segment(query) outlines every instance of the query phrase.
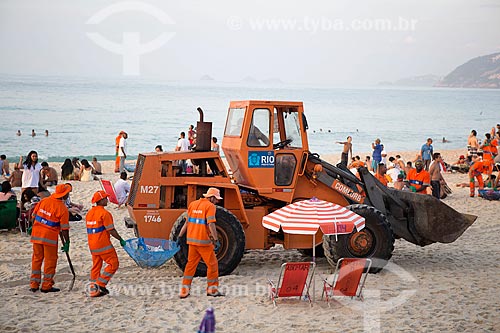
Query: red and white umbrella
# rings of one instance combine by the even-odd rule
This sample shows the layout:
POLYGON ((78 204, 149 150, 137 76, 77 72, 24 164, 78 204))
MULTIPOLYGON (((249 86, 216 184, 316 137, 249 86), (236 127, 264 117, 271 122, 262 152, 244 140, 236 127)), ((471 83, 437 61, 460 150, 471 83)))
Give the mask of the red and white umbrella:
POLYGON ((325 235, 350 234, 355 227, 358 232, 365 227, 365 219, 352 211, 342 206, 332 203, 314 198, 307 200, 303 200, 283 207, 263 217, 263 226, 274 231, 278 232, 280 228, 286 233, 294 234, 315 235, 320 228, 325 235))

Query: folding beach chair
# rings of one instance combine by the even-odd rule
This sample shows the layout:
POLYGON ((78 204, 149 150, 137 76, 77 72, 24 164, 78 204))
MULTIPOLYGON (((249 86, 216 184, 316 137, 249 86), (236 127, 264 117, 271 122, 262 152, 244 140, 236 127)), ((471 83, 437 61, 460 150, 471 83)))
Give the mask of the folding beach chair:
POLYGON ((17 227, 17 209, 16 211, 17 204, 17 200, 9 200, 5 201, 0 201, 0 229, 6 229, 10 230, 17 227))
POLYGON ((326 300, 329 306, 329 300, 334 296, 347 296, 352 298, 356 296, 358 299, 363 300, 362 291, 369 271, 372 263, 372 259, 362 258, 341 258, 337 263, 336 269, 331 282, 324 278, 324 284, 322 297, 326 295, 326 300))
POLYGON ((276 299, 280 297, 299 297, 299 299, 304 296, 308 299, 311 306, 313 305, 309 294, 309 290, 314 274, 316 264, 313 262, 291 262, 282 264, 278 282, 276 285, 272 280, 268 279, 270 287, 269 296, 272 299, 274 306, 277 306, 276 299))
POLYGON ((113 203, 119 206, 121 206, 117 198, 115 190, 113 185, 110 180, 100 179, 100 182, 103 189, 109 196, 108 198, 109 202, 113 203))

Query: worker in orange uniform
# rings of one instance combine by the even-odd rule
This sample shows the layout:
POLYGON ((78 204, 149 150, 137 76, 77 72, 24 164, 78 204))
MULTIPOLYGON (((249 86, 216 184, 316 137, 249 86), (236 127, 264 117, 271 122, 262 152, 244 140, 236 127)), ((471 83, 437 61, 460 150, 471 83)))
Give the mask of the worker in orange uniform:
POLYGON ((119 144, 123 134, 125 133, 124 131, 120 131, 118 135, 115 139, 115 168, 114 172, 117 173, 119 173, 120 172, 119 168, 120 164, 119 148, 119 144))
POLYGON ((110 241, 110 235, 119 240, 122 247, 127 243, 123 240, 114 227, 112 214, 104 208, 108 202, 108 194, 102 190, 94 193, 91 202, 96 205, 89 210, 86 216, 86 224, 89 247, 92 257, 93 263, 90 276, 90 297, 97 297, 110 294, 106 286, 111 278, 117 270, 119 266, 119 261, 115 249, 110 241), (101 269, 104 261, 107 265, 101 274, 101 269))
POLYGON ((478 156, 469 169, 470 189, 470 197, 474 197, 475 195, 475 178, 477 179, 479 187, 479 191, 484 189, 484 183, 482 175, 483 172, 488 172, 490 163, 489 161, 484 161, 479 157, 478 156))
POLYGON ((189 297, 192 280, 200 259, 203 259, 207 266, 207 296, 211 296, 216 297, 224 295, 218 291, 218 262, 215 253, 221 247, 217 237, 217 233, 215 225, 216 220, 215 216, 216 212, 215 204, 222 199, 219 189, 210 187, 204 197, 190 203, 187 214, 187 221, 183 226, 178 236, 180 238, 187 232, 187 244, 189 245, 188 258, 183 277, 180 298, 184 298, 189 297))
POLYGON ((409 169, 407 177, 407 181, 411 190, 414 192, 422 194, 431 194, 430 189, 430 175, 428 171, 424 170, 424 164, 422 160, 417 160, 415 163, 415 169, 409 169))
POLYGON ((68 252, 70 243, 69 232, 69 214, 65 202, 71 190, 70 186, 66 184, 61 184, 56 187, 55 191, 51 196, 44 199, 36 205, 33 212, 34 222, 31 232, 31 241, 33 244, 32 269, 30 284, 30 291, 35 292, 40 288, 41 278, 41 271, 42 263, 44 263, 44 275, 43 282, 41 286, 41 292, 45 293, 52 292, 59 292, 61 289, 53 287, 54 283, 54 277, 56 269, 58 256, 58 239, 60 234, 63 240, 63 251, 68 252))
POLYGON ((375 178, 377 179, 385 186, 389 185, 388 184, 388 181, 386 177, 387 168, 386 167, 384 163, 379 163, 378 166, 377 173, 376 171, 375 178))

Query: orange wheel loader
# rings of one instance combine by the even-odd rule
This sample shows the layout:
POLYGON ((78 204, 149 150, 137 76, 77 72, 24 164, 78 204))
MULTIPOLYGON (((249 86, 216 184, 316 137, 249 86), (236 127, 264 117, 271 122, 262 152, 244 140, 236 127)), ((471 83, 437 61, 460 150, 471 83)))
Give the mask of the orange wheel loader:
MULTIPOLYGON (((251 249, 268 249, 280 243, 286 249, 297 249, 305 254, 311 253, 311 237, 270 231, 262 226, 262 217, 292 202, 314 197, 344 206, 365 218, 365 229, 347 235, 327 236, 318 231, 315 242, 333 266, 340 257, 366 257, 375 261, 370 272, 379 272, 392 256, 395 238, 401 238, 423 247, 435 242, 450 243, 457 239, 475 220, 476 216, 462 214, 431 196, 399 191, 385 187, 362 166, 356 176, 340 164, 335 166, 321 159, 319 155, 309 151, 307 134, 308 126, 302 102, 249 100, 230 102, 222 143, 225 162, 219 152, 211 151, 212 123, 203 121, 203 111, 199 108, 200 120, 197 124, 196 146, 188 152, 139 153, 127 206, 130 217, 125 218, 126 225, 134 230, 137 237, 175 239, 186 219, 186 210, 190 202, 199 198, 210 187, 220 188, 223 198, 216 210, 217 228, 222 247, 217 254, 220 275, 230 274, 239 264, 245 251, 251 249), (189 159, 195 167, 188 174, 179 166, 189 159)), ((184 239, 180 238, 181 250, 174 256, 178 266, 183 269, 187 261, 187 248, 184 239)), ((199 265, 197 275, 206 275, 206 266, 199 265)))

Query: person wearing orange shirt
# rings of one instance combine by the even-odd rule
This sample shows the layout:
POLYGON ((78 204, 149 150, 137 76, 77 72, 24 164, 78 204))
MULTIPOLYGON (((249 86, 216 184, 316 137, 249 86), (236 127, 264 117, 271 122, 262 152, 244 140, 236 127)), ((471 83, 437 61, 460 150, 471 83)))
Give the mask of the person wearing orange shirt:
POLYGON ((32 269, 30 283, 30 291, 35 292, 40 288, 41 278, 41 272, 42 262, 44 265, 44 275, 43 282, 41 286, 41 292, 47 293, 60 291, 60 289, 53 287, 54 283, 54 277, 56 270, 58 255, 58 239, 60 234, 63 241, 63 251, 68 252, 70 243, 69 232, 69 215, 68 210, 64 203, 72 188, 66 184, 61 184, 56 187, 55 191, 51 196, 44 199, 37 204, 33 211, 34 223, 31 232, 31 243, 33 243, 32 269))
POLYGON ((120 159, 119 152, 120 148, 119 147, 120 141, 124 132, 125 131, 120 131, 118 135, 115 139, 115 168, 114 172, 117 173, 121 172, 120 171, 119 169, 120 165, 120 159))
POLYGON ((415 163, 415 168, 410 169, 407 174, 407 181, 411 190, 417 193, 422 194, 428 194, 428 189, 430 186, 430 175, 428 171, 424 170, 424 164, 422 160, 417 160, 415 163))
POLYGON ((89 248, 92 256, 92 267, 90 277, 90 297, 97 297, 110 294, 106 286, 119 267, 119 262, 116 251, 110 240, 110 235, 120 241, 120 246, 125 246, 126 242, 121 237, 115 229, 112 214, 104 208, 108 202, 108 194, 102 190, 94 193, 91 202, 96 205, 89 210, 86 216, 86 224, 89 248), (104 261, 107 265, 102 273, 101 269, 104 261))
POLYGON ((216 212, 215 204, 222 199, 220 192, 217 188, 212 187, 203 195, 204 197, 190 203, 187 214, 187 220, 179 233, 178 238, 183 236, 187 231, 187 244, 189 245, 188 256, 188 261, 185 268, 180 295, 180 299, 188 297, 190 293, 191 283, 200 259, 203 259, 207 266, 207 296, 211 296, 216 297, 224 295, 218 291, 218 262, 215 253, 220 248, 220 243, 217 238, 217 233, 215 225, 216 220, 215 216, 216 212))
POLYGON ((377 173, 376 171, 375 178, 377 179, 385 186, 389 185, 388 184, 388 181, 386 177, 386 173, 387 169, 385 165, 386 164, 380 163, 378 165, 377 173))

